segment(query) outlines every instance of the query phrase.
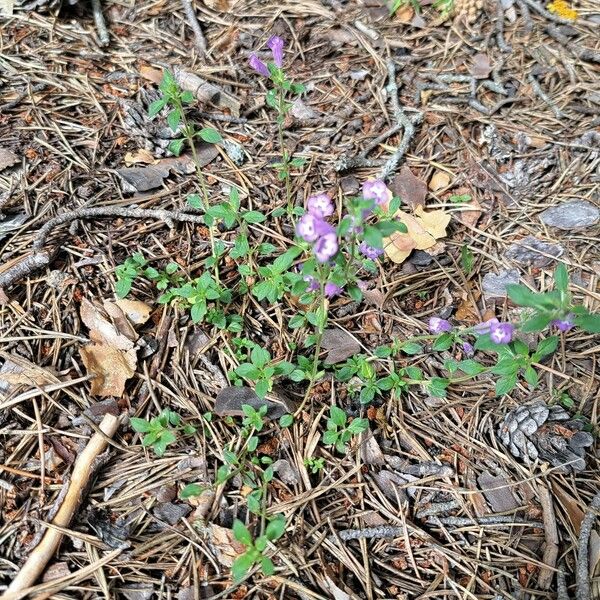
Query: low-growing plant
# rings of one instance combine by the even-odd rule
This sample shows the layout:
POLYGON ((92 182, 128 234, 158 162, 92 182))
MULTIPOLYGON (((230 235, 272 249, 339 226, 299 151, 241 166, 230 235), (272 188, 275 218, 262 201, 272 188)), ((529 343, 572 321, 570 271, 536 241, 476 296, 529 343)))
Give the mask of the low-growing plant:
POLYGON ((177 440, 177 431, 187 435, 195 433, 196 429, 192 425, 184 423, 179 414, 169 409, 164 409, 159 415, 149 420, 141 418, 133 417, 129 420, 134 431, 144 434, 142 438, 142 445, 145 447, 151 447, 154 453, 159 457, 163 456, 166 450, 167 446, 173 443, 177 440))
POLYGON ((327 430, 323 433, 322 440, 325 445, 332 445, 340 453, 345 453, 348 443, 354 436, 359 434, 368 429, 369 423, 368 419, 360 418, 354 418, 349 424, 347 415, 343 410, 336 406, 330 406, 330 416, 327 420, 327 430))
POLYGON ((245 552, 236 558, 232 567, 232 573, 234 580, 238 581, 244 578, 255 565, 259 565, 264 575, 270 576, 274 574, 275 569, 272 560, 265 553, 269 542, 274 542, 281 538, 285 531, 286 527, 286 521, 283 515, 277 515, 268 522, 263 534, 254 539, 249 530, 240 520, 235 520, 233 526, 233 532, 235 539, 246 547, 245 552))

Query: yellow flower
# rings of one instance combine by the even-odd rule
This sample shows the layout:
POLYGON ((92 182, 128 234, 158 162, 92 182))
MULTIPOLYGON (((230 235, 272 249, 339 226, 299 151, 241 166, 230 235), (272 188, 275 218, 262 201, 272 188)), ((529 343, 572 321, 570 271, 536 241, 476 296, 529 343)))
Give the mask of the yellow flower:
POLYGON ((566 0, 553 0, 547 5, 547 9, 552 13, 564 19, 569 20, 573 20, 577 19, 578 15, 577 11, 570 7, 566 0))

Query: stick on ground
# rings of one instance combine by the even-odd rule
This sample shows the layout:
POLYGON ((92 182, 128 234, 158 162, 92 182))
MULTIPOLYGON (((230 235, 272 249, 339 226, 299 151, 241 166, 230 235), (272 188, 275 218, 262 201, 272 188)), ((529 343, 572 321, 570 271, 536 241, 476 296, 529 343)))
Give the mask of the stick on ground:
POLYGON ((191 0, 181 0, 181 3, 184 9, 187 21, 193 31, 195 38, 195 43, 196 47, 201 54, 205 56, 207 49, 207 45, 206 40, 199 23, 191 0))
MULTIPOLYGON (((106 413, 99 427, 104 435, 96 432, 76 460, 64 501, 51 523, 60 528, 67 528, 80 502, 84 491, 93 473, 95 461, 108 445, 107 438, 112 438, 116 432, 119 424, 119 418, 106 413)), ((59 529, 49 528, 38 545, 33 549, 25 563, 9 587, 6 594, 0 600, 12 597, 12 593, 21 591, 33 585, 40 576, 51 558, 59 547, 63 534, 59 529)))

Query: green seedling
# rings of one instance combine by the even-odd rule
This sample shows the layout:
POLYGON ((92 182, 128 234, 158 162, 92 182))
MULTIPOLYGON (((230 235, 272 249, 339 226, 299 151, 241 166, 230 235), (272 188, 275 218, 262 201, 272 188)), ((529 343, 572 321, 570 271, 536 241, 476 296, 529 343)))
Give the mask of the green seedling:
POLYGON ((167 446, 173 443, 177 440, 177 432, 179 431, 187 435, 193 434, 196 430, 192 425, 184 424, 179 414, 169 409, 164 409, 159 415, 149 420, 133 417, 130 420, 133 430, 139 433, 143 433, 142 444, 145 447, 151 447, 158 457, 164 456, 167 446))
POLYGON ((327 429, 323 434, 322 440, 325 445, 333 445, 339 453, 345 453, 347 445, 353 436, 367 430, 369 426, 369 419, 357 418, 353 419, 348 425, 348 418, 345 412, 341 409, 335 406, 330 406, 330 416, 327 421, 327 429))

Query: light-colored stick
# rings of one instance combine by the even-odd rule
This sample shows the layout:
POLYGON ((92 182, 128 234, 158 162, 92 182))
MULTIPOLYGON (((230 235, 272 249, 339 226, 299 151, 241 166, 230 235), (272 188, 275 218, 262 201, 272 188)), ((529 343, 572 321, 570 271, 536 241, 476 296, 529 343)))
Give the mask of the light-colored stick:
MULTIPOLYGON (((96 432, 78 457, 75 463, 65 498, 51 523, 61 528, 67 528, 82 498, 83 493, 94 471, 93 467, 95 459, 104 451, 108 444, 107 438, 112 438, 116 432, 119 424, 119 418, 106 413, 99 427, 104 435, 96 432)), ((40 542, 32 551, 27 560, 7 590, 7 594, 2 596, 0 600, 14 597, 13 593, 21 591, 33 585, 40 576, 59 546, 63 536, 62 532, 54 528, 49 528, 45 533, 40 542)))

